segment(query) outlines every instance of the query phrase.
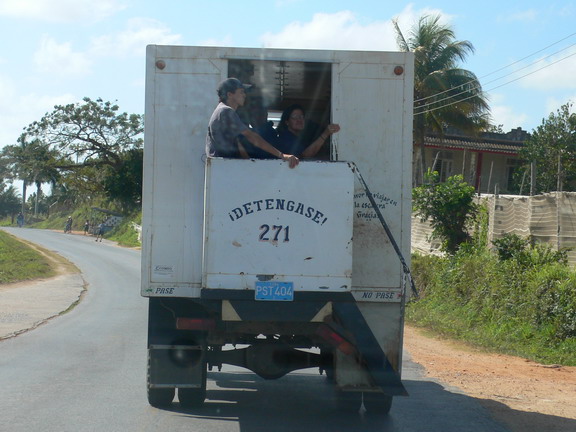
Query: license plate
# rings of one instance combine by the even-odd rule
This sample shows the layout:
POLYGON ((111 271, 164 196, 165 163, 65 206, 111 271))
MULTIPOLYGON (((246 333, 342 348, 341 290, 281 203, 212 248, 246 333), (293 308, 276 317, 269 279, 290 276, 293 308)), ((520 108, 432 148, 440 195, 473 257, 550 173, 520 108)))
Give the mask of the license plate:
POLYGON ((265 282, 255 282, 255 300, 272 301, 293 301, 294 295, 293 282, 282 282, 269 281, 265 282))

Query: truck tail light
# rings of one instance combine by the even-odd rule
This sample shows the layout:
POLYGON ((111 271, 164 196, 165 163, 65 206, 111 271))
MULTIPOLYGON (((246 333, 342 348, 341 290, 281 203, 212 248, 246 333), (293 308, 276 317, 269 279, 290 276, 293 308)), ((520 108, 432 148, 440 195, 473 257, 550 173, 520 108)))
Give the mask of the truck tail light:
POLYGON ((349 342, 343 337, 330 327, 326 325, 320 325, 317 330, 316 333, 331 345, 339 350, 346 355, 353 355, 356 351, 354 345, 349 342))
POLYGON ((215 320, 208 318, 187 318, 179 317, 176 321, 176 328, 179 330, 201 330, 205 331, 207 330, 211 330, 215 328, 215 320))

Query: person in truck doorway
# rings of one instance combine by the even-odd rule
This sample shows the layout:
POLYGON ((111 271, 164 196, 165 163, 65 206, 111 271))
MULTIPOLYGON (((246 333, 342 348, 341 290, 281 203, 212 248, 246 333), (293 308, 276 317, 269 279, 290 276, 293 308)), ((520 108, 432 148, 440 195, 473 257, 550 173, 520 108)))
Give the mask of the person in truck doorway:
POLYGON ((219 102, 209 121, 206 139, 206 154, 210 157, 240 158, 241 156, 238 144, 238 138, 241 134, 252 144, 270 154, 287 162, 290 168, 296 167, 300 160, 292 154, 285 154, 273 146, 242 122, 235 110, 244 105, 246 98, 246 89, 251 86, 243 84, 237 78, 228 78, 220 83, 217 89, 219 102))
POLYGON ((315 157, 330 136, 340 131, 340 126, 337 124, 328 124, 321 134, 314 139, 307 139, 304 133, 306 124, 305 112, 303 107, 297 104, 294 104, 285 109, 282 115, 277 129, 278 135, 277 147, 283 152, 293 154, 300 158, 311 158, 315 157))

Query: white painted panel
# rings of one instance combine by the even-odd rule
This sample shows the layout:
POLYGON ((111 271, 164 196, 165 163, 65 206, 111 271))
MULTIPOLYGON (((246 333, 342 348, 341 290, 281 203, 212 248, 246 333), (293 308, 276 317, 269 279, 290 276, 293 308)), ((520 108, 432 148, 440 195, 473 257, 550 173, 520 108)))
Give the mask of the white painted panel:
MULTIPOLYGON (((343 127, 337 137, 335 153, 339 160, 354 161, 364 178, 397 242, 403 250, 405 258, 409 259, 410 194, 411 122, 411 92, 406 85, 406 81, 412 82, 411 67, 406 72, 407 76, 396 76, 393 71, 395 66, 404 64, 406 60, 401 54, 396 57, 400 63, 387 61, 380 64, 370 64, 342 62, 334 69, 333 83, 333 120, 343 127)), ((400 288, 402 275, 400 262, 359 181, 355 186, 353 289, 378 288, 400 288)))
POLYGON ((301 162, 297 168, 290 169, 285 162, 273 160, 230 160, 215 158, 207 165, 205 247, 204 254, 205 288, 252 289, 257 280, 269 280, 294 283, 294 289, 312 291, 331 290, 346 291, 350 289, 352 257, 353 173, 348 163, 316 162, 301 162))
MULTIPOLYGON (((173 287, 175 292, 194 293, 189 289, 200 287, 202 276, 202 238, 205 148, 206 130, 209 118, 218 101, 215 90, 226 67, 225 60, 191 59, 192 52, 172 47, 149 47, 147 62, 147 88, 145 136, 143 230, 143 268, 142 272, 144 295, 153 295, 158 288, 173 287), (157 59, 162 59, 165 65, 164 69, 156 68, 157 59), (214 91, 206 91, 209 87, 214 91)), ((159 288, 158 295, 165 291, 159 288)))

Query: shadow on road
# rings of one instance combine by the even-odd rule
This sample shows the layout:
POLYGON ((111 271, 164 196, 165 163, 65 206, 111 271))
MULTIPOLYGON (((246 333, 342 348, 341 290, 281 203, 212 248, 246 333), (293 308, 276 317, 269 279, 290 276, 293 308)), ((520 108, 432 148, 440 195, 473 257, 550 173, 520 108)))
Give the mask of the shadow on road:
POLYGON ((275 381, 266 381, 250 373, 234 373, 218 372, 209 374, 209 379, 216 383, 217 389, 209 388, 204 407, 194 410, 182 408, 175 402, 170 411, 194 418, 207 420, 212 419, 220 421, 228 419, 238 423, 242 432, 319 431, 335 432, 344 431, 372 432, 385 431, 389 432, 432 431, 504 432, 509 431, 492 419, 476 400, 465 395, 448 391, 436 382, 403 380, 411 396, 395 398, 390 414, 367 413, 358 406, 345 411, 338 405, 333 386, 322 376, 294 373, 275 381))
POLYGON ((572 419, 539 413, 522 411, 513 409, 506 405, 497 401, 486 399, 478 399, 482 405, 493 413, 494 417, 502 423, 507 425, 513 432, 535 431, 558 432, 571 432, 576 431, 576 420, 572 419))

